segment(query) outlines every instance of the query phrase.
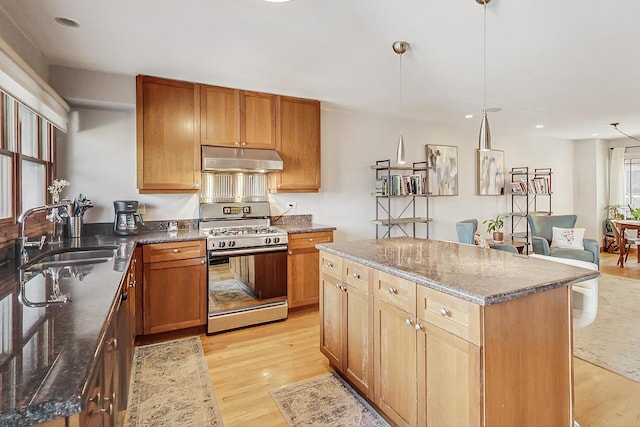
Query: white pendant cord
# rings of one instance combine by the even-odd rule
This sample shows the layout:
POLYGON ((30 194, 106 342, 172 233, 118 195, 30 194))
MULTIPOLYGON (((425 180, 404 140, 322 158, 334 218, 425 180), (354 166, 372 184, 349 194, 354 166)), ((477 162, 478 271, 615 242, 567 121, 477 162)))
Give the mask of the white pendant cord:
POLYGON ((399 55, 400 58, 399 63, 399 75, 400 103, 400 118, 401 122, 400 131, 400 135, 402 138, 403 134, 404 117, 403 108, 403 93, 402 72, 402 58, 403 54, 401 52, 399 55))

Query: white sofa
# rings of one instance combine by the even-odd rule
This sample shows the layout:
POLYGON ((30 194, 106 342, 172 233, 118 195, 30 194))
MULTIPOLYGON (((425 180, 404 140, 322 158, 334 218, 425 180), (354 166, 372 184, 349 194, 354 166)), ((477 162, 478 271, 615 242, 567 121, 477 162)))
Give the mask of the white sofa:
MULTIPOLYGON (((596 318, 598 306, 598 277, 572 285, 573 328, 576 329, 585 327, 592 323, 596 318)), ((598 267, 596 264, 584 261, 534 254, 528 256, 541 259, 562 263, 579 267, 597 271, 598 267)))

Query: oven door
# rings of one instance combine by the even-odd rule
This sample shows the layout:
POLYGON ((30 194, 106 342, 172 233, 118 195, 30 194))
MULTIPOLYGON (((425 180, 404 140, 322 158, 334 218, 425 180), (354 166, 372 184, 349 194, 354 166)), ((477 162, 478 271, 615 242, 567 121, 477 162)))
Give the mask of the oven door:
POLYGON ((216 251, 208 251, 208 301, 209 333, 286 318, 287 314, 287 252, 286 247, 266 252, 257 252, 235 251, 224 253, 216 251))

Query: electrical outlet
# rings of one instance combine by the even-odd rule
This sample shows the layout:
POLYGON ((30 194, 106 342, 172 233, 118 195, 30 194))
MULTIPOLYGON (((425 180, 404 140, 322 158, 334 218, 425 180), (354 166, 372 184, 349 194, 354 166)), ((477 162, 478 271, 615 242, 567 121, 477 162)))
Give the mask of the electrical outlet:
POLYGON ((287 205, 288 208, 291 209, 296 208, 297 206, 297 202, 288 202, 287 205))

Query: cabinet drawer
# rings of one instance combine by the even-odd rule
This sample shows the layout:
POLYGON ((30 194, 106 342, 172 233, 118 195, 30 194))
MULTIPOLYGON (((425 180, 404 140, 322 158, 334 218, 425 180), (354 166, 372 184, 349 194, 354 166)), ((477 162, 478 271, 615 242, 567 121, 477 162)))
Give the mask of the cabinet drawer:
POLYGON ((417 316, 423 320, 477 345, 481 345, 481 339, 482 307, 478 305, 432 289, 422 286, 418 286, 417 289, 417 316))
POLYGON ((180 241, 182 242, 177 242, 150 244, 143 246, 143 259, 145 264, 150 263, 195 258, 204 257, 206 254, 204 241, 180 241))
POLYGON ((329 243, 333 242, 333 234, 332 230, 327 232, 296 233, 288 235, 288 249, 309 248, 313 248, 316 244, 325 243, 329 243))
POLYGON ((335 255, 320 251, 320 270, 322 274, 326 274, 339 280, 341 280, 342 276, 342 265, 343 259, 335 255))
POLYGON ((343 260, 343 280, 348 284, 364 292, 369 293, 369 286, 373 281, 373 270, 361 264, 347 260, 343 260))
POLYGON ((416 284, 410 281, 376 270, 374 276, 374 290, 376 297, 389 303, 399 308, 412 315, 416 315, 416 284))

